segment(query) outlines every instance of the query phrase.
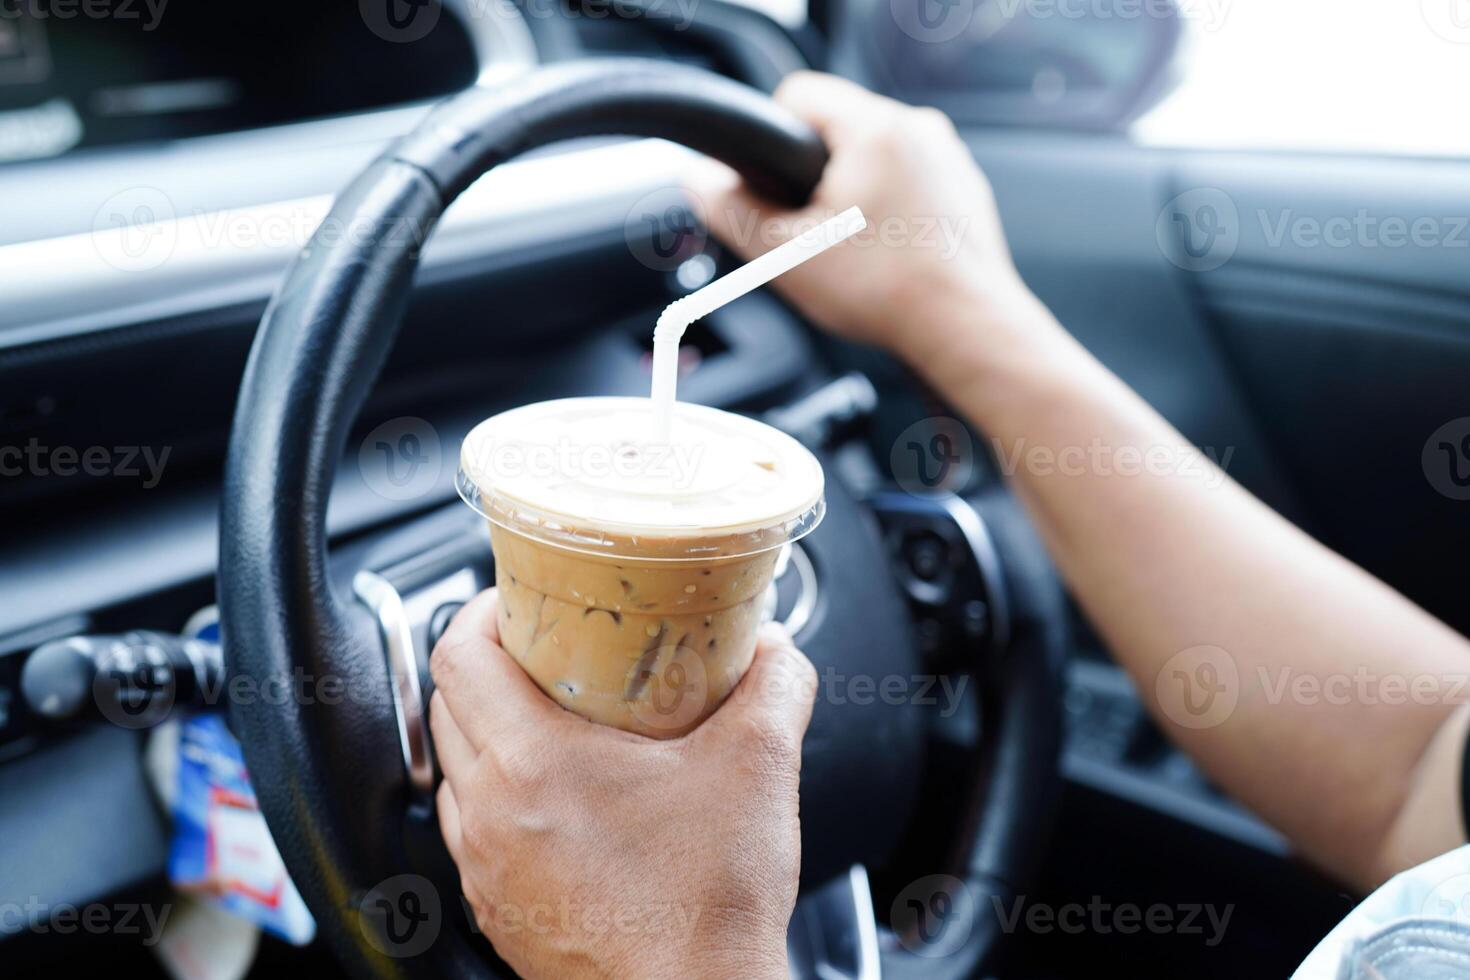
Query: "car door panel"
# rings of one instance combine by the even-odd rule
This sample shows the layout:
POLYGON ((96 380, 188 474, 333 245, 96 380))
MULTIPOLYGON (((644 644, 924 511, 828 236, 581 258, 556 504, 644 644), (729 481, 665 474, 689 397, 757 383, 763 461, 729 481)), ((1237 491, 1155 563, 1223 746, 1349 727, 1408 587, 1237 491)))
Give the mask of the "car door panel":
POLYGON ((1012 250, 1025 280, 1075 336, 1200 446, 1220 455, 1230 473, 1284 513, 1300 513, 1292 489, 1227 361, 1221 355, 1220 340, 1196 304, 1187 279, 1164 259, 1156 238, 1156 220, 1170 184, 1169 155, 1140 149, 1124 141, 1099 136, 1031 133, 998 136, 978 131, 970 133, 971 146, 993 183, 1012 250))
POLYGON ((968 137, 994 186, 1022 275, 1072 332, 1197 443, 1229 456, 1229 473, 1285 515, 1460 629, 1470 629, 1470 612, 1461 599, 1453 571, 1470 542, 1470 506, 1435 489, 1445 476, 1426 472, 1425 444, 1442 425, 1470 414, 1470 226, 1470 166, 1448 161, 1170 151, 1136 146, 1123 139, 1083 135, 969 132, 968 137), (1226 251, 1197 268, 1180 268, 1168 250, 1176 202, 1202 192, 1203 200, 1228 207, 1226 251))

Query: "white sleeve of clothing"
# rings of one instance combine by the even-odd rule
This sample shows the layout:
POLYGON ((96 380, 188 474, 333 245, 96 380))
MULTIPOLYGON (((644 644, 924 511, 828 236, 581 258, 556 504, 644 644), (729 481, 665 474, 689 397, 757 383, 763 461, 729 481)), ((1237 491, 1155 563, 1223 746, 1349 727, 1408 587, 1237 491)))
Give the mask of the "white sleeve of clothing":
POLYGON ((1292 980, 1337 980, 1342 974, 1344 956, 1361 940, 1394 922, 1409 918, 1436 918, 1470 933, 1470 846, 1464 846, 1395 876, 1370 895, 1324 938, 1292 976, 1292 980))

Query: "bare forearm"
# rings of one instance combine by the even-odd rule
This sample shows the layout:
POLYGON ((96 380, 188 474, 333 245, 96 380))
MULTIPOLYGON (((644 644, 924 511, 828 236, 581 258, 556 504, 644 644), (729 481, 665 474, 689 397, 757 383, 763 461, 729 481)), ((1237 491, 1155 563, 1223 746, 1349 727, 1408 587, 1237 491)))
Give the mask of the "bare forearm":
POLYGON ((833 154, 810 206, 798 212, 773 211, 729 174, 700 184, 714 232, 746 256, 758 252, 742 229, 765 215, 800 222, 859 203, 876 228, 947 227, 953 234, 943 249, 911 239, 879 247, 834 249, 776 281, 810 319, 849 339, 892 348, 920 371, 988 435, 1082 605, 1170 732, 1228 789, 1292 836, 1302 850, 1357 883, 1369 884, 1387 869, 1464 839, 1443 787, 1456 785, 1460 748, 1446 726, 1460 673, 1470 669, 1470 644, 1377 581, 1297 531, 1197 455, 1178 433, 1072 340, 1021 282, 1010 255, 992 191, 954 128, 934 111, 911 109, 838 80, 807 75, 788 80, 777 97, 819 127, 833 154))
MULTIPOLYGON (((1006 318, 1007 327, 978 333, 963 326, 930 334, 943 349, 908 351, 909 358, 990 438, 995 455, 1042 532, 1067 582, 1168 733, 1230 791, 1287 833, 1304 853, 1357 884, 1373 884, 1402 859, 1404 834, 1391 832, 1426 778, 1438 785, 1452 778, 1459 753, 1439 752, 1431 774, 1419 766, 1431 741, 1464 693, 1470 644, 1400 595, 1306 536, 1245 491, 1060 329, 1033 298, 1012 296, 1003 310, 983 309, 977 315, 1006 318)), ((1424 839, 1425 858, 1461 841, 1424 839)), ((1438 820, 1439 833, 1452 837, 1458 821, 1438 820)))

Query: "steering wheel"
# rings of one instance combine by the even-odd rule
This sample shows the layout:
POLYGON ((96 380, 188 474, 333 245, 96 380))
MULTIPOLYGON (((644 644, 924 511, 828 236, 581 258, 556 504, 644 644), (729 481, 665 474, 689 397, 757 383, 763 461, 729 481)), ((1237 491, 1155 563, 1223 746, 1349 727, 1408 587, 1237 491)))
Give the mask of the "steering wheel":
MULTIPOLYGON (((391 621, 393 587, 329 557, 326 524, 329 491, 352 424, 389 353, 411 288, 423 241, 450 203, 482 173, 532 147, 577 136, 618 134, 674 140, 730 164, 766 198, 792 205, 808 200, 827 159, 815 132, 752 89, 699 70, 627 58, 545 69, 499 89, 473 89, 447 101, 356 178, 290 269, 263 318, 242 384, 227 460, 218 586, 228 675, 262 683, 292 678, 345 680, 349 697, 259 698, 233 705, 233 718, 265 817, 290 873, 334 952, 355 975, 379 977, 505 976, 487 941, 470 933, 432 809, 433 765, 417 663, 427 654, 391 621), (427 944, 383 942, 371 910, 382 906, 391 922, 401 880, 433 881, 447 925, 427 944)), ((939 915, 953 941, 938 960, 904 936, 916 928, 932 939, 929 922, 900 923, 908 906, 894 903, 894 931, 880 944, 866 885, 835 919, 816 909, 827 943, 854 948, 859 971, 964 976, 979 968, 1001 933, 988 897, 1012 895, 1039 851, 1056 782, 1062 613, 1059 593, 1039 547, 1008 500, 961 501, 954 497, 929 516, 950 523, 980 569, 994 640, 965 651, 977 679, 979 742, 942 868, 961 889, 939 908, 917 903, 918 916, 939 915)), ((920 699, 820 698, 803 751, 803 887, 832 906, 830 885, 889 858, 915 827, 932 721, 920 699)), ((924 517, 902 501, 883 514, 830 479, 826 523, 803 544, 823 586, 798 640, 821 672, 905 678, 924 674, 902 590, 891 573, 884 531, 924 517)), ((401 908, 410 920, 424 907, 416 901, 401 908)))

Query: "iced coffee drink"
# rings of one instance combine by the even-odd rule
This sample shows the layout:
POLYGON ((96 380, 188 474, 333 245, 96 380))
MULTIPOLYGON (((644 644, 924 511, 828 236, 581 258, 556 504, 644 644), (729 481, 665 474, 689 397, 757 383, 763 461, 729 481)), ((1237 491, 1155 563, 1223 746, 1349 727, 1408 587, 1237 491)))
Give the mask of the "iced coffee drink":
POLYGON ((815 457, 791 437, 753 420, 702 406, 677 404, 667 439, 653 423, 648 398, 583 398, 533 404, 489 418, 466 437, 461 456, 460 491, 487 520, 495 556, 501 643, 545 692, 566 708, 598 722, 654 737, 671 737, 690 730, 716 709, 744 675, 752 657, 764 599, 781 549, 814 528, 823 514, 823 474, 815 457))

